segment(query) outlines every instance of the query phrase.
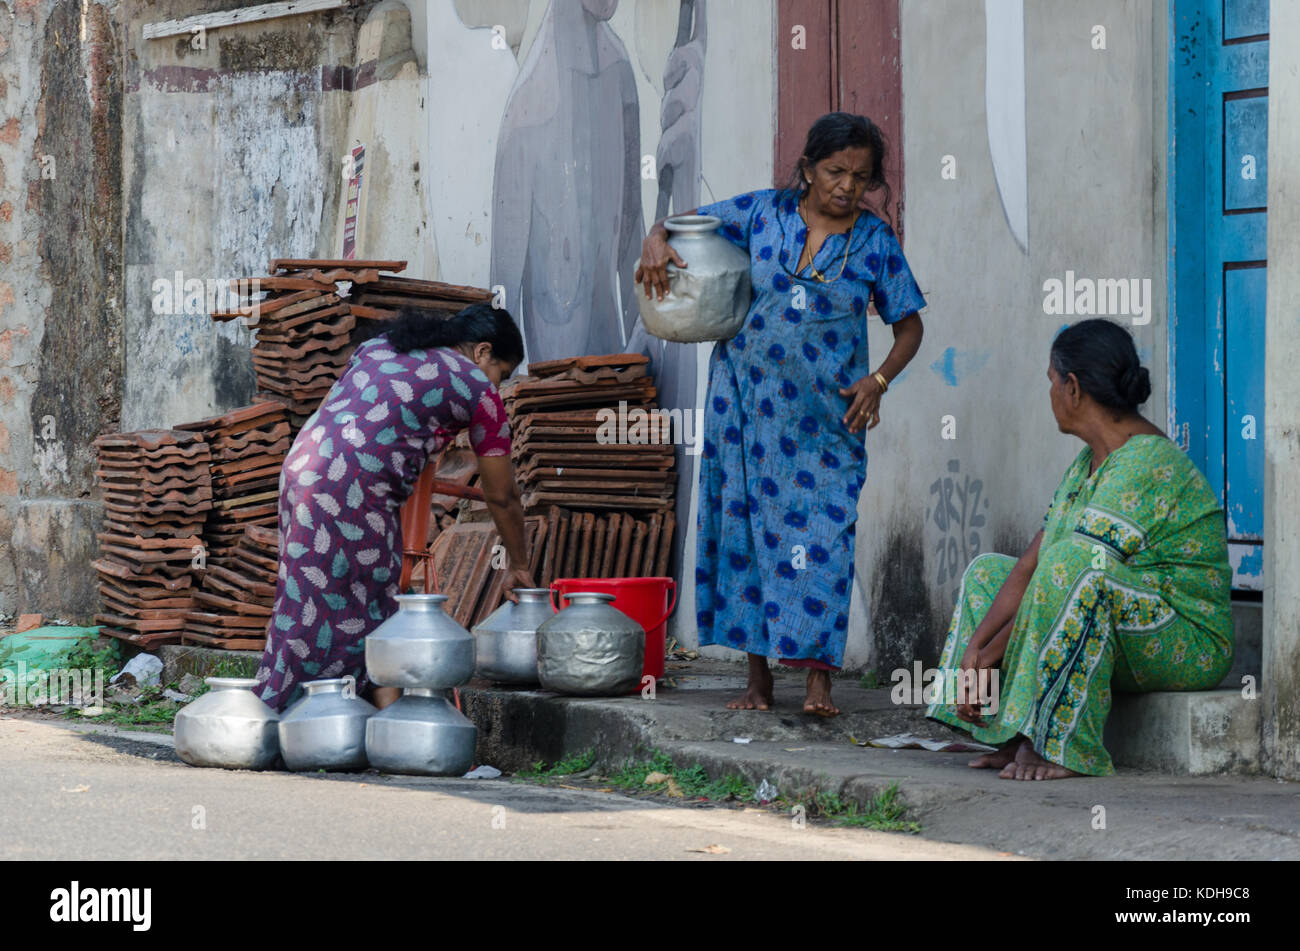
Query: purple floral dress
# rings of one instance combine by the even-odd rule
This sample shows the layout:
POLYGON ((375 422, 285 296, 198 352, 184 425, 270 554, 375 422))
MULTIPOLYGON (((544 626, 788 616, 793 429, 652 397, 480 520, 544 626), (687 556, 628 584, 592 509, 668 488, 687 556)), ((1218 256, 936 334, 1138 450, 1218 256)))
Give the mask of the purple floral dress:
POLYGON ((342 376, 295 439, 281 473, 279 512, 281 539, 279 578, 265 652, 257 675, 259 697, 280 712, 299 697, 304 681, 354 675, 360 692, 368 683, 364 668, 364 638, 395 611, 401 567, 400 509, 413 490, 426 461, 466 427, 476 456, 502 456, 510 453, 510 432, 505 409, 495 386, 469 358, 450 348, 397 352, 383 334, 358 346, 342 376))

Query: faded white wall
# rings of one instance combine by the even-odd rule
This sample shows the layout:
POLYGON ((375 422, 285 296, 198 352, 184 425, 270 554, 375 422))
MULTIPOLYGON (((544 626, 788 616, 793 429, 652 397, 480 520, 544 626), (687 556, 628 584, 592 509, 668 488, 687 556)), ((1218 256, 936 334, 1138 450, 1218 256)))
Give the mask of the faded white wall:
MULTIPOLYGON (((1052 492, 1082 443, 1058 433, 1049 406, 1046 374, 1050 341, 1061 326, 1081 318, 1045 314, 1043 282, 1068 271, 1094 278, 1151 278, 1155 301, 1150 325, 1133 328, 1156 389, 1144 413, 1163 428, 1166 416, 1164 201, 1163 197, 1165 53, 1163 6, 1119 0, 1095 3, 1039 2, 1025 4, 1027 174, 1029 203, 1029 250, 1024 254, 1008 228, 994 176, 986 127, 984 6, 903 0, 901 23, 906 194, 906 255, 927 298, 925 341, 915 360, 882 400, 882 424, 868 436, 869 472, 859 509, 858 558, 870 601, 877 658, 862 628, 852 626, 846 664, 906 662, 942 645, 961 572, 976 552, 1019 553, 1038 528, 1052 492), (982 483, 976 511, 973 489, 963 516, 944 529, 935 521, 936 480, 982 483), (1093 24, 1107 26, 1107 50, 1091 48, 1093 24), (956 159, 956 180, 940 177, 945 155, 956 159), (942 439, 943 416, 955 416, 956 439, 942 439)), ((891 332, 874 318, 869 329, 873 364, 879 364, 892 344, 891 332)))

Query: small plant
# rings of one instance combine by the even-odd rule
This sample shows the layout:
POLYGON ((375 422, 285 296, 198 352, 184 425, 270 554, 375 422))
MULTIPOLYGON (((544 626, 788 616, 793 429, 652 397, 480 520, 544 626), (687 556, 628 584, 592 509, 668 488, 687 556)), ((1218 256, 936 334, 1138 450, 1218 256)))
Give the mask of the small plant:
POLYGON ((907 818, 908 808, 896 783, 876 793, 864 807, 853 801, 845 802, 837 793, 826 790, 818 790, 809 795, 799 797, 791 801, 783 801, 783 805, 803 804, 809 816, 827 819, 836 825, 857 827, 883 831, 917 834, 921 831, 920 823, 907 818))
POLYGON ((881 682, 877 671, 871 671, 862 675, 859 681, 860 686, 864 689, 871 690, 878 689, 884 686, 881 682))
POLYGON ((546 767, 545 761, 537 761, 530 766, 518 772, 518 777, 543 782, 561 777, 582 773, 594 766, 596 755, 594 749, 589 749, 584 752, 567 757, 557 762, 550 767, 546 767))

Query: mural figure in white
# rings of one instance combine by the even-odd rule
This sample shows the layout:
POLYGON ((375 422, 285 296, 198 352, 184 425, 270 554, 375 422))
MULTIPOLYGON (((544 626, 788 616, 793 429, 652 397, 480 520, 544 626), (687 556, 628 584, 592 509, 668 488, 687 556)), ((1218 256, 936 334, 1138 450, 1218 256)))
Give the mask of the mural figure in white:
POLYGON ((624 351, 637 311, 632 277, 644 230, 641 206, 639 106, 633 70, 625 46, 607 22, 617 8, 617 0, 551 0, 536 38, 520 68, 501 123, 494 181, 490 283, 505 288, 505 304, 522 325, 529 361, 624 351))
POLYGON ((469 28, 458 15, 452 0, 428 0, 426 9, 428 92, 428 174, 422 175, 432 211, 431 219, 438 250, 438 276, 453 283, 483 286, 489 283, 490 265, 482 245, 491 234, 490 208, 485 200, 492 192, 492 178, 500 121, 520 69, 509 46, 495 41, 491 28, 469 28))
MULTIPOLYGON (((701 175, 701 107, 707 39, 706 0, 681 0, 676 41, 664 69, 664 93, 660 109, 661 135, 656 156, 658 192, 655 221, 673 212, 686 212, 699 206, 701 175)), ((650 371, 656 375, 661 407, 690 411, 696 407, 699 345, 668 342, 646 335, 638 316, 628 349, 651 357, 650 371)), ((675 516, 678 528, 673 537, 673 570, 680 566, 689 523, 691 498, 695 488, 695 459, 681 443, 676 448, 678 487, 675 516)))
POLYGON ((1028 209, 1024 22, 1024 0, 985 0, 986 37, 986 120, 991 158, 998 190, 1009 227, 1020 248, 1027 254, 1029 242, 1028 209))

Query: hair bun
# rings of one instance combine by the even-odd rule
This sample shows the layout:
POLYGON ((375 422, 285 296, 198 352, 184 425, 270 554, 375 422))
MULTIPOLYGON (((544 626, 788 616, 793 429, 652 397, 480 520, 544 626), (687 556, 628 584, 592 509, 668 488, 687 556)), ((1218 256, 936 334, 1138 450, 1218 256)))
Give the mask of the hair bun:
POLYGON ((1152 390, 1149 373, 1147 369, 1138 364, 1127 368, 1121 376, 1119 383, 1120 392, 1130 404, 1135 408, 1143 404, 1149 399, 1152 390))

